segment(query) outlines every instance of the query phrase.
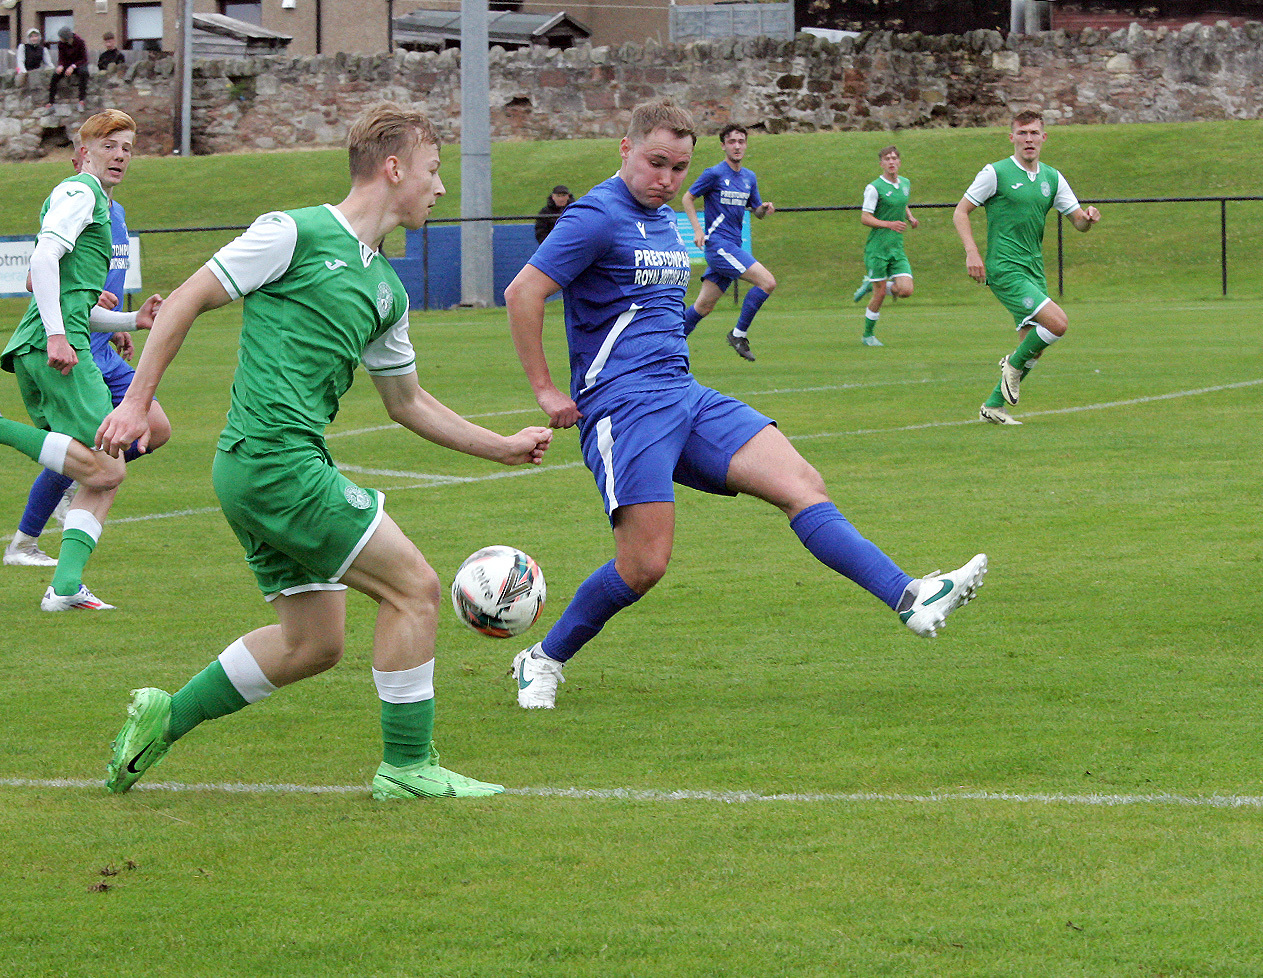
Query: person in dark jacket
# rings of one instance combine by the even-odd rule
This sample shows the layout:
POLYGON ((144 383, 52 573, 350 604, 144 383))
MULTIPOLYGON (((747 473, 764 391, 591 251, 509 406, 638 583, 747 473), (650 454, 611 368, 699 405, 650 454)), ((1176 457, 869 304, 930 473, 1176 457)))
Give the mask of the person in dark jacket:
POLYGON ((88 75, 88 54, 86 42, 69 27, 62 27, 58 33, 58 60, 50 82, 48 106, 55 104, 57 90, 62 79, 76 78, 78 87, 78 106, 81 111, 85 106, 88 75))
POLYGON ((558 218, 568 205, 576 200, 565 185, 557 185, 553 189, 546 201, 544 206, 538 213, 535 223, 535 236, 538 243, 542 243, 554 227, 558 218))
POLYGON ((125 55, 117 48, 115 35, 112 31, 108 31, 103 34, 104 48, 98 58, 98 71, 105 71, 113 65, 125 66, 125 55))

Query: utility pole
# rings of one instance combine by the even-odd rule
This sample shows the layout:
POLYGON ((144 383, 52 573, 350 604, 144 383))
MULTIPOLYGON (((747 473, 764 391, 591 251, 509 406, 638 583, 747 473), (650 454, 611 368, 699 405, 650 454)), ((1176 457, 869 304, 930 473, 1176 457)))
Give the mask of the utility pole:
POLYGON ((177 49, 177 66, 179 70, 179 82, 177 87, 176 126, 179 137, 178 153, 186 159, 191 155, 191 116, 193 0, 182 0, 180 14, 180 43, 177 49))
POLYGON ((492 213, 490 138, 488 0, 461 0, 461 217, 466 219, 461 225, 461 305, 487 307, 494 304, 492 226, 488 219, 492 213), (469 218, 484 218, 474 222, 469 218))

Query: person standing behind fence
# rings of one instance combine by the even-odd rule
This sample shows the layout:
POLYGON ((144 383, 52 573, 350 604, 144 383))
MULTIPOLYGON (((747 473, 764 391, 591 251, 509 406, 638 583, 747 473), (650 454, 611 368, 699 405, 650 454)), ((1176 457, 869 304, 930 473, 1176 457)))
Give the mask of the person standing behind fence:
POLYGON ((15 69, 16 75, 20 77, 30 72, 45 68, 53 68, 50 52, 43 42, 42 35, 38 29, 32 28, 27 32, 26 41, 18 46, 15 51, 16 65, 15 69))
POLYGON ((62 27, 58 33, 58 58, 50 84, 48 102, 50 107, 55 104, 57 90, 62 79, 74 78, 77 82, 78 90, 78 109, 83 110, 85 106, 88 76, 88 53, 86 43, 68 27, 62 27))
POLYGON ((97 61, 99 71, 105 71, 114 65, 125 66, 125 55, 116 47, 116 39, 113 32, 108 31, 103 34, 104 49, 100 54, 97 61))
POLYGON ((899 176, 901 158, 897 147, 891 145, 880 150, 878 156, 882 174, 865 187, 860 222, 870 228, 865 247, 865 276, 852 301, 859 302, 870 290, 874 294, 867 307, 862 343, 867 346, 884 346, 874 335, 881 307, 888 291, 895 298, 910 297, 913 292, 912 270, 904 250, 903 235, 908 228, 916 228, 920 225, 909 209, 910 183, 907 178, 899 176))
POLYGON ((953 222, 965 249, 967 273, 977 282, 988 286, 1013 317, 1021 340, 1016 349, 999 361, 1001 380, 980 408, 980 419, 996 425, 1021 425, 1003 407, 1018 404, 1020 383, 1048 347, 1064 335, 1069 325, 1065 311, 1049 298, 1043 262, 1042 244, 1047 212, 1055 206, 1081 232, 1087 232, 1102 217, 1094 206, 1083 209, 1063 175, 1038 159, 1047 135, 1040 112, 1027 110, 1015 116, 1008 136, 1016 151, 1010 157, 982 168, 954 210, 953 222), (980 205, 987 211, 987 253, 985 264, 975 242, 969 215, 980 205))
POLYGON ((566 186, 557 184, 552 190, 544 206, 538 213, 535 223, 535 237, 538 243, 542 243, 554 227, 561 214, 575 199, 566 186))

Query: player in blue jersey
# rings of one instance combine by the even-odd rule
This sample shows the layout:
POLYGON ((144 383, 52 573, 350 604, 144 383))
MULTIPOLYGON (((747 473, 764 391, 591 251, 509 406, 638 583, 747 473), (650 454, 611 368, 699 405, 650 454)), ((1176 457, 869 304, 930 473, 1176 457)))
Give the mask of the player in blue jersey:
MULTIPOLYGON (((17 530, 4 552, 4 565, 54 567, 58 561, 40 548, 38 539, 55 510, 74 484, 70 477, 45 468, 34 480, 17 530)), ((89 338, 92 358, 101 371, 115 406, 120 403, 135 372, 128 362, 135 351, 129 332, 92 332, 89 338)), ((111 195, 109 211, 112 240, 112 255, 99 305, 106 310, 114 310, 123 295, 127 271, 130 266, 130 247, 124 209, 111 195)), ((170 438, 170 424, 161 406, 154 402, 150 415, 151 438, 146 452, 155 451, 170 438)), ((76 173, 81 170, 84 148, 79 146, 71 159, 76 173)), ((132 446, 123 456, 129 462, 142 454, 137 446, 132 446)))
POLYGON ((689 335, 701 319, 708 315, 732 282, 741 279, 751 283, 736 323, 726 338, 741 358, 752 362, 756 359, 749 346, 748 330, 756 314, 777 285, 774 276, 748 252, 743 250, 742 234, 746 209, 761 220, 775 211, 774 205, 760 198, 755 173, 742 165, 747 146, 747 133, 744 127, 730 122, 719 133, 725 156, 723 161, 704 171, 682 198, 683 207, 693 227, 695 245, 704 250, 708 266, 697 299, 685 312, 685 336, 689 335), (695 202, 698 197, 704 197, 705 228, 699 223, 695 202))
POLYGON ((744 403, 700 385, 690 373, 682 306, 689 279, 689 257, 669 203, 683 184, 696 142, 690 113, 665 98, 636 106, 621 146, 621 170, 567 208, 554 229, 505 292, 514 343, 539 404, 555 429, 579 424, 582 451, 604 501, 613 531, 616 556, 581 584, 565 611, 540 643, 516 655, 513 665, 520 707, 553 708, 563 666, 616 613, 648 592, 665 574, 672 550, 675 519, 673 482, 721 495, 751 494, 772 503, 789 517, 791 527, 814 556, 886 602, 917 635, 933 636, 949 612, 971 599, 987 568, 981 553, 955 572, 914 580, 856 531, 831 502, 820 474, 802 458, 771 420, 744 403), (568 395, 553 384, 541 340, 546 299, 562 291, 572 376, 568 395))

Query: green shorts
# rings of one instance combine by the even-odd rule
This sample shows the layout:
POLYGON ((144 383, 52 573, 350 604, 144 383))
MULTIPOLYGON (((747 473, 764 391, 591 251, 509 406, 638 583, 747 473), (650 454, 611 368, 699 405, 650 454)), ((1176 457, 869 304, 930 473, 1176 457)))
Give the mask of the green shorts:
POLYGON ((212 482, 225 516, 245 550, 247 560, 265 597, 319 590, 343 589, 339 580, 374 533, 384 514, 382 493, 357 487, 342 475, 325 452, 315 445, 256 452, 249 451, 240 441, 230 449, 218 449, 213 463, 212 482))
POLYGON ((56 369, 48 366, 48 353, 44 350, 33 349, 16 356, 13 365, 23 402, 35 427, 68 435, 89 447, 93 447, 100 424, 113 408, 111 395, 100 370, 88 351, 76 351, 80 360, 65 377, 56 369))
POLYGON ((1021 329, 1029 325, 1041 309, 1051 300, 1047 294, 1047 285, 1043 276, 1037 276, 1025 270, 1008 268, 995 271, 987 268, 987 284, 995 296, 1014 318, 1016 328, 1021 329))
POLYGON ((887 250, 871 253, 866 250, 865 255, 866 275, 869 281, 878 281, 894 278, 898 276, 912 276, 912 270, 906 255, 901 251, 894 252, 887 250))

